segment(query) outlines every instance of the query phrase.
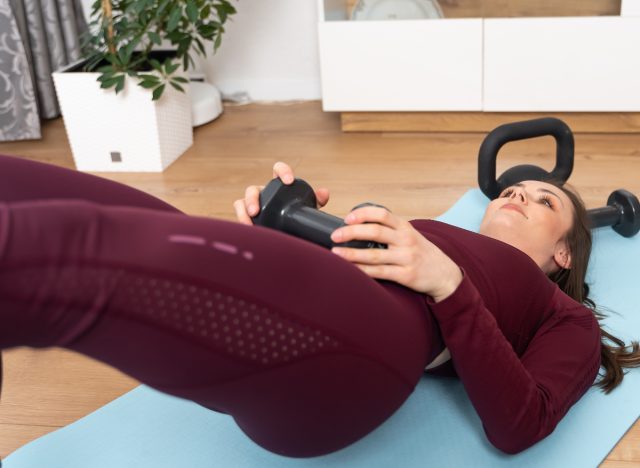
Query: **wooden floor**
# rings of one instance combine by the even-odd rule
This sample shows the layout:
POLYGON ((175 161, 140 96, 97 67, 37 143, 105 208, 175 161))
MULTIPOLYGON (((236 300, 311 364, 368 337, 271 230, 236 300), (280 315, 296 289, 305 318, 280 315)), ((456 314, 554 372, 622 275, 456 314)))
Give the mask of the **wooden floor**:
MULTIPOLYGON (((325 210, 342 217, 355 205, 364 201, 377 201, 407 219, 435 217, 447 209, 469 189, 477 186, 477 152, 484 134, 342 133, 339 114, 323 113, 318 101, 290 105, 253 105, 227 108, 219 120, 196 129, 194 145, 162 174, 102 173, 98 175, 128 184, 150 193, 191 214, 234 220, 232 201, 242 196, 246 185, 266 183, 272 176, 271 167, 276 160, 283 160, 293 166, 297 174, 315 186, 331 188, 331 200, 325 210)), ((137 385, 135 381, 101 364, 84 357, 60 350, 37 351, 19 348, 5 353, 5 379, 0 410, 0 457, 5 456, 27 442, 78 419, 121 395, 137 385)), ((598 135, 576 134, 576 156, 574 173, 570 180, 580 191, 589 209, 604 205, 610 192, 621 187, 640 195, 640 136, 625 134, 598 135)), ((16 155, 69 168, 74 167, 62 120, 58 118, 43 125, 43 140, 0 144, 0 153, 16 155)), ((515 164, 532 163, 551 170, 554 160, 554 142, 550 136, 506 145, 498 160, 498 174, 515 164)), ((636 423, 601 465, 608 468, 640 466, 640 422, 636 423)))

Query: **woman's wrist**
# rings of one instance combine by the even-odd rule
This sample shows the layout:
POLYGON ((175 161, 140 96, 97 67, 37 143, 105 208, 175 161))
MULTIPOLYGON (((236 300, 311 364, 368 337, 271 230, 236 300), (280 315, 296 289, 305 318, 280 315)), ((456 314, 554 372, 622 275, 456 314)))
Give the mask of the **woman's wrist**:
POLYGON ((443 280, 440 286, 430 294, 434 302, 439 303, 454 293, 458 288, 463 279, 463 273, 459 266, 449 259, 450 263, 450 268, 448 274, 443 275, 443 280))

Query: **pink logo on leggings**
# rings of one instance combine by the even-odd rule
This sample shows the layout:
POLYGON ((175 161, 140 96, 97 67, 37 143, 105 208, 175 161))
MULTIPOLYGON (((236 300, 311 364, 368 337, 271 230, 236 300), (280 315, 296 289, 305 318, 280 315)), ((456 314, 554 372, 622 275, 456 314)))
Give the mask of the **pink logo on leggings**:
POLYGON ((169 236, 169 241, 176 243, 185 243, 199 245, 205 245, 206 243, 205 239, 201 237, 186 235, 175 234, 169 236))
MULTIPOLYGON (((169 241, 175 243, 180 243, 196 245, 206 245, 206 241, 203 237, 180 234, 169 235, 169 241)), ((215 249, 233 255, 240 253, 238 247, 227 243, 215 241, 210 245, 215 249)), ((253 252, 243 250, 242 255, 246 260, 253 260, 254 256, 253 252)))

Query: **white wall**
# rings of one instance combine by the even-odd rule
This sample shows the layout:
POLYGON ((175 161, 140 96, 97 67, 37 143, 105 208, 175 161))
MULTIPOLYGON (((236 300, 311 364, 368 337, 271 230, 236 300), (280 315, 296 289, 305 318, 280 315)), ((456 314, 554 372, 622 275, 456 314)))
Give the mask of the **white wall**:
MULTIPOLYGON (((226 30, 218 53, 212 57, 208 49, 208 57, 201 67, 210 82, 216 84, 223 94, 247 92, 252 100, 308 100, 321 98, 317 27, 317 0, 238 0, 233 2, 238 12, 225 25, 226 30)), ((92 0, 82 0, 88 17, 92 0)))

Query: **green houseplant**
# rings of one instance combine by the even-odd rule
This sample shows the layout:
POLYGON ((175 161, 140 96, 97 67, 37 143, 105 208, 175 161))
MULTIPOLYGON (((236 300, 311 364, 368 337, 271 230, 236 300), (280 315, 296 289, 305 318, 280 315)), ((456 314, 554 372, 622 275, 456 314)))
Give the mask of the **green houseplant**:
POLYGON ((124 89, 126 74, 136 80, 139 86, 152 90, 152 100, 158 100, 168 85, 184 93, 183 84, 189 81, 176 73, 181 65, 186 72, 190 65, 195 65, 191 54, 192 50, 206 58, 207 52, 207 42, 212 42, 214 53, 220 45, 225 23, 236 11, 230 0, 95 0, 91 8, 91 20, 88 34, 83 39, 83 51, 87 60, 82 71, 96 71, 100 73, 98 80, 103 88, 115 88, 116 94, 124 89), (172 52, 163 54, 153 50, 154 46, 160 46, 167 43, 171 44, 172 52))

